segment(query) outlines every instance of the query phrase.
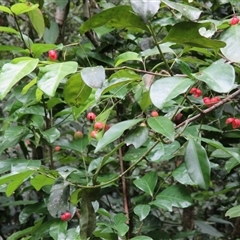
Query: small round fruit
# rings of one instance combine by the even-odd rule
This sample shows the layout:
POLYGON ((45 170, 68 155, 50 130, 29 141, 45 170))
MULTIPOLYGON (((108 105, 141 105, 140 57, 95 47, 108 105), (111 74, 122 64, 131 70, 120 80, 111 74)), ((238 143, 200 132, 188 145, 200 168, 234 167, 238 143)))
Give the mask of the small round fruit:
POLYGON ((65 217, 68 221, 72 216, 70 212, 66 212, 65 215, 65 217))
POLYGON ((231 25, 235 25, 239 23, 239 18, 236 16, 235 16, 231 19, 230 23, 231 25))
POLYGON ((100 122, 95 122, 94 127, 95 130, 100 130, 104 128, 104 126, 105 128, 104 123, 100 122))
POLYGON ((197 98, 201 96, 202 96, 202 91, 200 89, 196 89, 195 94, 194 92, 194 97, 197 98))
POLYGON ((55 151, 58 152, 62 149, 61 148, 60 146, 55 146, 55 151))
POLYGON ((211 103, 214 104, 220 101, 221 99, 218 97, 214 97, 211 99, 211 103))
POLYGON ((74 133, 74 138, 75 140, 79 140, 79 139, 83 138, 83 133, 80 131, 78 131, 74 133))
POLYGON ((197 88, 193 87, 192 89, 191 87, 190 93, 192 94, 196 92, 197 88))
POLYGON ((111 126, 108 124, 106 124, 104 128, 104 132, 105 131, 109 130, 111 126))
POLYGON ((210 105, 212 104, 211 99, 208 97, 204 97, 203 100, 204 104, 209 106, 210 105))
POLYGON ((54 50, 50 50, 48 53, 49 58, 53 61, 57 60, 57 52, 54 50))
POLYGON ((96 114, 92 112, 89 112, 87 115, 87 119, 91 121, 94 121, 96 118, 96 114))
POLYGON ((159 116, 158 112, 156 111, 152 111, 151 114, 152 117, 155 117, 159 116))
POLYGON ((229 124, 233 122, 235 118, 227 118, 226 120, 226 124, 229 124))
POLYGON ((91 130, 90 137, 92 138, 96 138, 96 137, 98 133, 98 131, 94 130, 92 132, 91 130))
POLYGON ((232 126, 235 130, 235 128, 239 128, 240 126, 240 119, 235 118, 232 122, 232 126))
POLYGON ((60 218, 61 218, 62 221, 67 221, 69 219, 66 217, 66 213, 63 213, 60 218))

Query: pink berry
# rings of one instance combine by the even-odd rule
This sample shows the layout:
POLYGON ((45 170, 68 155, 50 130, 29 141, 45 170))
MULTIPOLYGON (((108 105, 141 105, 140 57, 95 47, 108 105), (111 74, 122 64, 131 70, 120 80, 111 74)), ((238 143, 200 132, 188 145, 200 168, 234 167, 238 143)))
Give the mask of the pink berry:
POLYGON ((96 122, 94 125, 94 129, 96 130, 100 130, 104 128, 104 126, 105 128, 104 123, 100 122, 96 122))
POLYGON ((91 121, 94 121, 96 118, 96 114, 92 112, 89 112, 87 115, 87 119, 91 121))
POLYGON ((92 138, 96 138, 98 133, 98 131, 94 130, 92 132, 91 130, 90 137, 92 138))
POLYGON ((151 114, 152 117, 155 117, 159 116, 158 112, 156 111, 152 111, 151 114))
POLYGON ((239 18, 236 16, 235 16, 231 19, 230 23, 231 25, 235 25, 239 23, 239 18))
POLYGON ((48 53, 49 58, 53 61, 57 60, 57 52, 54 50, 50 50, 48 53))
POLYGON ((229 124, 233 122, 235 118, 227 118, 226 123, 227 124, 229 124))

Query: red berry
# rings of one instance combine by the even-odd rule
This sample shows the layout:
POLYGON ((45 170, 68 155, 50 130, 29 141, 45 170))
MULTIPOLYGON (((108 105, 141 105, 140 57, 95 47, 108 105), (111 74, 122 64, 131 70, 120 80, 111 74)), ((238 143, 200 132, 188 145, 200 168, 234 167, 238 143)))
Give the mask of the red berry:
POLYGON ((191 94, 194 94, 196 92, 197 88, 193 87, 190 91, 191 94))
POLYGON ((236 16, 235 16, 231 19, 230 23, 231 25, 235 25, 239 23, 239 18, 236 16))
POLYGON ((105 127, 104 123, 100 122, 96 122, 94 125, 94 129, 96 130, 100 130, 104 128, 105 127))
POLYGON ((173 121, 176 123, 179 123, 180 122, 183 115, 180 111, 178 114, 176 114, 173 121))
POLYGON ((65 215, 65 217, 68 221, 72 216, 70 212, 66 212, 65 215))
POLYGON ((227 124, 229 124, 233 122, 235 118, 227 118, 226 123, 227 124))
POLYGON ((214 97, 211 99, 211 103, 214 104, 220 101, 221 99, 218 97, 214 97))
POLYGON ((96 137, 98 133, 98 131, 94 130, 92 132, 91 130, 90 137, 92 138, 96 138, 96 137))
POLYGON ((83 133, 80 131, 78 131, 74 133, 74 139, 77 140, 81 139, 83 137, 83 133))
POLYGON ((208 97, 204 97, 203 100, 204 104, 209 106, 210 104, 211 106, 211 99, 208 97))
POLYGON ((111 126, 108 124, 106 124, 104 128, 104 132, 105 131, 109 130, 111 126))
POLYGON ((235 118, 232 122, 232 126, 234 129, 240 127, 240 119, 235 118))
POLYGON ((66 213, 65 213, 61 215, 61 220, 63 221, 67 221, 69 219, 66 217, 66 213))
POLYGON ((94 121, 96 118, 96 114, 92 112, 89 112, 87 115, 87 119, 91 121, 94 121))
POLYGON ((61 147, 60 146, 56 146, 55 149, 56 153, 57 152, 61 150, 61 147))
POLYGON ((152 111, 151 114, 152 117, 155 117, 159 116, 158 112, 156 111, 152 111))
POLYGON ((195 93, 193 94, 195 98, 197 98, 201 96, 202 96, 202 91, 200 89, 196 89, 195 93))
POLYGON ((54 50, 50 50, 48 53, 49 58, 53 61, 57 60, 57 52, 54 50))

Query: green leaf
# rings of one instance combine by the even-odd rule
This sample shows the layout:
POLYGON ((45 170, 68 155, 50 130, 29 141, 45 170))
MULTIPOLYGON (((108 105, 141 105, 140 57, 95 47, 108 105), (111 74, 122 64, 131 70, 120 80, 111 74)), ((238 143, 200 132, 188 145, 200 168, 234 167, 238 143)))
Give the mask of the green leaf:
POLYGON ((91 236, 96 227, 96 215, 93 207, 91 201, 89 201, 88 195, 86 191, 84 191, 82 196, 81 205, 81 209, 80 228, 80 235, 81 239, 86 239, 91 236))
POLYGON ((11 176, 11 181, 8 185, 6 189, 6 194, 8 197, 13 194, 15 190, 35 172, 34 170, 29 170, 22 172, 11 176))
POLYGON ((65 83, 63 94, 64 99, 68 105, 72 105, 77 106, 77 107, 85 102, 91 94, 92 90, 88 85, 86 85, 81 76, 79 73, 76 74, 70 77, 66 84, 65 83))
POLYGON ((70 195, 70 188, 67 182, 62 182, 64 183, 58 183, 52 186, 50 196, 48 201, 47 208, 51 216, 55 218, 59 218, 64 211, 65 213, 68 209, 69 211, 69 204, 68 200, 70 195))
POLYGON ((30 180, 31 185, 38 191, 44 186, 49 185, 53 185, 54 181, 55 181, 54 179, 44 175, 36 175, 35 177, 30 180))
POLYGON ((133 144, 135 148, 139 148, 141 146, 147 141, 149 136, 148 137, 149 131, 147 127, 145 127, 140 126, 135 129, 130 131, 126 138, 125 137, 125 141, 127 145, 128 146, 132 144, 133 144))
POLYGON ((150 91, 150 97, 152 101, 152 102, 157 108, 161 109, 163 108, 165 103, 173 99, 179 95, 187 91, 187 89, 195 82, 188 78, 178 77, 167 77, 155 81, 151 86, 150 91))
POLYGON ((115 228, 120 236, 124 236, 127 232, 129 229, 128 225, 126 223, 127 219, 128 220, 126 216, 122 213, 119 213, 115 215, 113 221, 114 219, 115 228))
POLYGON ((225 214, 226 217, 232 218, 239 217, 240 215, 240 205, 236 205, 238 206, 235 206, 229 209, 225 214))
POLYGON ((45 131, 41 132, 43 136, 43 138, 44 138, 50 143, 52 143, 56 141, 56 138, 57 140, 60 136, 60 133, 58 129, 53 127, 45 131))
POLYGON ((224 56, 232 62, 235 62, 240 63, 240 57, 239 53, 240 49, 240 44, 239 40, 240 36, 240 26, 238 23, 237 25, 231 26, 226 30, 222 33, 219 39, 227 44, 226 45, 226 46, 222 48, 221 47, 221 52, 222 52, 224 56))
POLYGON ((225 169, 226 169, 228 173, 230 173, 232 169, 240 164, 239 161, 238 162, 235 158, 231 158, 225 162, 225 169))
POLYGON ((143 119, 135 119, 131 120, 127 120, 116 124, 111 127, 103 136, 99 141, 96 147, 95 152, 95 153, 102 149, 104 147, 108 145, 108 144, 113 142, 117 139, 122 135, 124 131, 130 128, 135 125, 141 121, 143 121, 143 119))
POLYGON ((53 44, 44 44, 38 43, 34 43, 30 45, 31 49, 32 54, 33 52, 34 57, 39 58, 41 55, 42 54, 49 51, 50 50, 56 49, 57 46, 53 44))
POLYGON ((153 239, 147 236, 139 236, 135 237, 130 239, 131 240, 153 240, 153 239))
POLYGON ((115 60, 115 67, 119 66, 122 63, 128 61, 133 61, 133 60, 142 62, 142 58, 138 53, 134 52, 132 52, 128 51, 128 52, 123 53, 119 55, 118 56, 115 60))
POLYGON ((16 83, 22 79, 25 76, 32 72, 36 67, 39 61, 38 59, 26 58, 16 58, 18 59, 14 59, 14 61, 18 61, 17 63, 13 62, 5 64, 2 68, 0 74, 0 99, 2 100, 16 83))
POLYGON ((223 237, 223 234, 219 232, 216 228, 212 227, 208 222, 200 221, 201 220, 196 220, 195 223, 196 226, 199 230, 201 232, 204 234, 208 234, 207 235, 220 238, 223 237))
POLYGON ((173 207, 182 208, 186 208, 192 205, 193 203, 193 201, 189 193, 186 188, 186 187, 179 185, 174 185, 168 187, 159 194, 156 196, 156 200, 151 202, 150 204, 154 205, 161 208, 166 209, 169 211, 170 211, 174 210, 172 209, 173 207))
POLYGON ((72 228, 71 228, 67 230, 67 234, 65 239, 68 240, 68 239, 71 240, 69 239, 74 240, 72 239, 77 240, 81 240, 79 233, 80 232, 79 227, 74 228, 76 227, 72 228))
POLYGON ((103 83, 105 79, 105 69, 101 66, 94 66, 96 67, 91 67, 83 68, 81 71, 81 75, 82 79, 89 87, 94 88, 101 88, 103 83))
POLYGON ((201 28, 207 28, 211 27, 211 23, 206 23, 186 22, 181 22, 176 24, 171 28, 171 29, 167 36, 164 38, 162 42, 172 42, 180 44, 185 45, 203 48, 209 48, 213 49, 225 47, 226 45, 224 42, 207 38, 204 37, 200 35, 199 30, 201 28))
POLYGON ((229 92, 233 88, 235 80, 235 71, 233 67, 228 63, 227 62, 226 64, 224 59, 220 59, 212 64, 208 67, 204 69, 200 72, 196 74, 194 74, 194 77, 206 83, 213 91, 221 93, 225 93, 229 92))
POLYGON ((45 30, 45 24, 43 16, 41 10, 37 8, 38 9, 35 9, 29 12, 28 13, 29 18, 33 26, 37 33, 39 38, 42 38, 43 35, 45 30))
POLYGON ((12 15, 12 11, 7 7, 3 6, 0 6, 0 11, 7 13, 12 15))
POLYGON ((172 176, 173 176, 175 180, 184 185, 195 185, 195 184, 190 177, 187 170, 185 163, 183 163, 173 171, 172 176))
POLYGON ((163 161, 167 161, 171 159, 176 156, 177 152, 177 151, 180 147, 180 146, 179 142, 175 141, 169 144, 166 144, 160 143, 153 149, 147 157, 148 160, 154 162, 158 163, 159 162, 163 161))
POLYGON ((11 10, 14 14, 18 15, 28 12, 33 11, 33 10, 38 8, 39 5, 37 4, 33 4, 29 2, 25 2, 27 3, 18 3, 11 6, 11 10))
POLYGON ((152 208, 148 205, 144 204, 138 204, 140 205, 136 205, 134 208, 134 213, 138 216, 140 221, 144 220, 148 215, 151 209, 152 208))
POLYGON ((202 188, 207 190, 209 188, 210 180, 210 163, 206 153, 206 150, 197 142, 191 139, 189 139, 187 144, 184 158, 187 170, 190 177, 193 181, 194 183, 198 185, 202 188))
POLYGON ((149 172, 142 177, 133 181, 134 185, 144 192, 150 195, 151 196, 153 196, 154 190, 157 183, 157 179, 158 179, 156 172, 149 172))
POLYGON ((45 28, 44 34, 43 36, 44 42, 49 43, 47 44, 51 44, 55 43, 59 35, 59 27, 57 23, 53 21, 50 21, 50 28, 45 28))
POLYGON ((5 45, 0 45, 0 51, 9 51, 13 53, 23 52, 27 51, 26 50, 22 48, 17 46, 5 45))
POLYGON ((147 23, 147 21, 151 19, 158 11, 160 6, 161 0, 150 1, 140 0, 130 0, 130 3, 135 13, 142 18, 144 22, 147 23))
POLYGON ((166 137, 171 141, 173 142, 174 140, 174 133, 175 133, 173 121, 172 123, 167 117, 159 116, 157 117, 151 117, 147 119, 147 122, 148 124, 154 131, 159 133, 166 137))
POLYGON ((51 224, 50 228, 49 229, 49 233, 51 237, 55 240, 64 239, 66 239, 67 225, 68 225, 66 221, 65 222, 60 220, 58 221, 57 221, 51 224))
POLYGON ((191 78, 192 77, 192 73, 191 69, 188 64, 180 59, 176 59, 176 63, 179 65, 179 69, 181 70, 183 74, 185 74, 189 77, 191 78))
POLYGON ((0 25, 0 32, 3 31, 4 32, 11 33, 19 35, 19 32, 14 29, 10 27, 1 27, 0 25))
POLYGON ((76 72, 78 66, 77 62, 70 61, 68 62, 57 63, 49 65, 48 65, 44 67, 39 67, 40 71, 39 76, 38 86, 40 89, 42 91, 49 96, 53 97, 60 82, 61 81, 68 75, 76 72))
POLYGON ((133 13, 131 8, 130 6, 126 6, 122 5, 124 6, 119 6, 108 9, 97 14, 96 14, 81 25, 80 29, 80 33, 83 34, 91 29, 102 26, 106 24, 107 24, 107 26, 119 29, 124 28, 137 30, 142 31, 142 30, 147 31, 149 31, 147 27, 141 20, 138 16, 133 13))
POLYGON ((196 21, 200 16, 202 12, 202 11, 197 8, 187 5, 188 4, 177 3, 170 1, 166 0, 162 0, 166 5, 173 9, 174 9, 179 12, 184 16, 188 18, 188 19, 192 21, 196 21))

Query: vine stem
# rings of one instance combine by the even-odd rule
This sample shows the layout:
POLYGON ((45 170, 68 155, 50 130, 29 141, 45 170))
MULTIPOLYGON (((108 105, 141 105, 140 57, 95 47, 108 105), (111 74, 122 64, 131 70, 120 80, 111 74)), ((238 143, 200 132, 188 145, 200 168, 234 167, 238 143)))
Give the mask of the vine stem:
POLYGON ((158 41, 152 26, 150 22, 149 24, 149 28, 152 35, 157 48, 162 59, 167 69, 171 76, 173 76, 174 75, 164 56, 162 51, 158 43, 158 41))

